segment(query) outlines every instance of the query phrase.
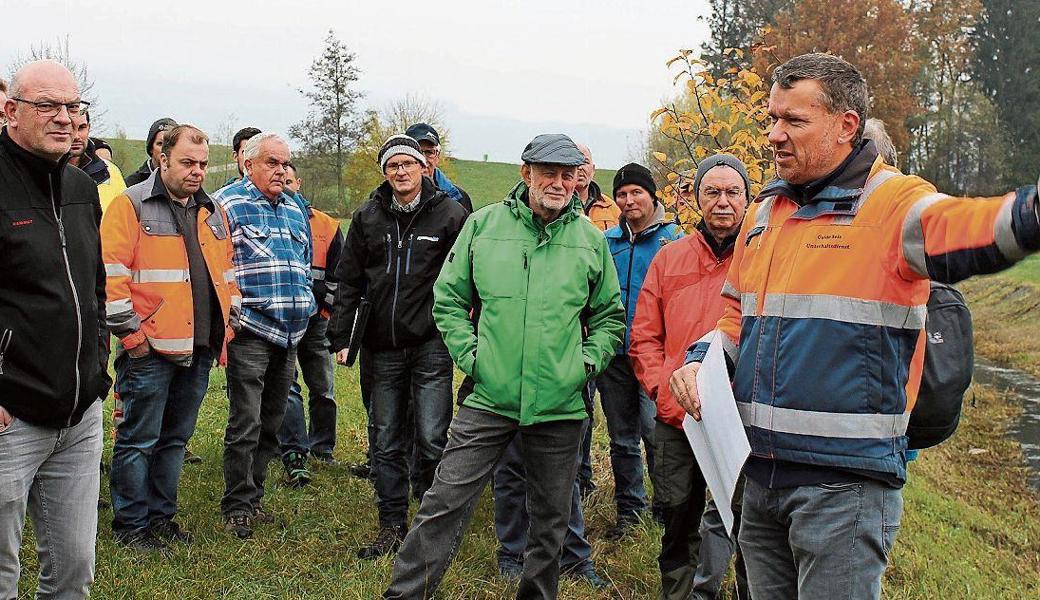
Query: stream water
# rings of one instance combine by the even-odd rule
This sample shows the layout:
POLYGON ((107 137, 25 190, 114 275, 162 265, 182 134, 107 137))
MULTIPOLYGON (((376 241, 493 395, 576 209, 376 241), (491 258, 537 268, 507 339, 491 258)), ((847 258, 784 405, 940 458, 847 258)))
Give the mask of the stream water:
POLYGON ((976 356, 974 381, 1011 394, 1011 400, 1020 402, 1024 409, 1020 419, 1010 427, 1010 434, 1020 442, 1030 471, 1030 484, 1036 489, 1040 489, 1040 379, 1016 369, 1005 367, 976 356))

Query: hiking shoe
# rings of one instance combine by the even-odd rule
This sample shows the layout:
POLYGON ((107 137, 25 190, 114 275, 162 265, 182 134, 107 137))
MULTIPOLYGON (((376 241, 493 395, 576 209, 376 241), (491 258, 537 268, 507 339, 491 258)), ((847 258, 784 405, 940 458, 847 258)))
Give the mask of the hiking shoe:
POLYGON ((235 514, 224 517, 224 526, 225 530, 235 534, 240 539, 247 539, 253 536, 252 521, 251 516, 246 514, 235 514))
POLYGON ((259 505, 253 507, 252 522, 256 524, 270 524, 275 522, 275 518, 271 514, 267 512, 259 505))
POLYGON ((171 519, 162 519, 151 523, 150 530, 153 535, 163 541, 172 543, 175 542, 190 545, 193 541, 193 535, 189 531, 182 529, 178 523, 171 519))
POLYGON ((189 449, 185 448, 184 458, 183 460, 184 464, 201 464, 204 460, 199 456, 190 451, 189 449))
POLYGON ((499 574, 501 578, 507 581, 513 582, 517 581, 521 578, 523 569, 522 565, 520 565, 510 562, 500 562, 498 566, 499 574))
POLYGON ((311 480, 311 475, 307 467, 307 459, 305 454, 293 451, 286 453, 283 459, 283 463, 286 471, 288 484, 292 487, 296 488, 300 488, 308 484, 311 480))
POLYGON ((629 517, 625 518, 619 518, 616 524, 605 531, 602 538, 607 541, 614 542, 618 541, 629 535, 636 524, 639 522, 637 517, 629 517))
POLYGON ((150 529, 147 528, 126 534, 115 534, 115 543, 128 549, 146 553, 164 553, 169 552, 169 546, 154 535, 150 529))
POLYGON ((406 528, 403 524, 398 526, 381 527, 372 543, 359 549, 357 553, 358 558, 363 559, 374 559, 382 556, 395 554, 400 546, 406 534, 406 528))
POLYGON ((352 476, 363 479, 373 479, 373 474, 370 463, 366 461, 363 463, 357 463, 350 465, 348 470, 352 476))
POLYGON ((599 590, 607 589, 611 587, 610 583, 598 575, 592 567, 586 570, 578 572, 565 573, 565 577, 569 578, 582 583, 594 589, 599 590))
POLYGON ((312 452, 311 456, 313 460, 320 464, 328 466, 333 466, 337 464, 337 462, 334 458, 332 452, 326 453, 320 453, 312 452))

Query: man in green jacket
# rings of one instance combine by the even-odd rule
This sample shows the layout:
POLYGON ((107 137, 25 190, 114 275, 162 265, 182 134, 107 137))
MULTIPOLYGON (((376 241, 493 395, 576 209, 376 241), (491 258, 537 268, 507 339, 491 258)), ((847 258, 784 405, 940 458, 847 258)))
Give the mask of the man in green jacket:
POLYGON ((449 437, 433 486, 426 494, 396 560, 392 580, 383 598, 428 598, 434 593, 459 544, 459 537, 472 516, 477 501, 502 453, 517 433, 521 436, 523 461, 527 474, 531 526, 517 598, 551 599, 557 596, 560 551, 567 528, 583 421, 589 415, 581 391, 588 380, 603 370, 613 355, 626 326, 616 272, 602 233, 582 213, 581 203, 574 194, 578 167, 585 159, 570 137, 547 133, 534 138, 522 153, 522 180, 503 202, 485 207, 468 218, 434 286, 434 318, 455 363, 476 384, 451 423, 449 437))

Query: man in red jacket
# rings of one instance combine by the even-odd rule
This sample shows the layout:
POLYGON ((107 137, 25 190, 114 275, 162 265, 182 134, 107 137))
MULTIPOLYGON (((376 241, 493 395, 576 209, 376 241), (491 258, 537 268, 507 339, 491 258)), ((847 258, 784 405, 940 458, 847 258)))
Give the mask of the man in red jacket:
MULTIPOLYGON (((669 391, 668 378, 683 363, 688 346, 712 329, 725 308, 721 292, 732 257, 733 245, 747 207, 750 192, 745 168, 735 156, 720 153, 702 161, 693 179, 693 195, 703 218, 693 233, 662 248, 652 261, 639 296, 631 334, 630 355, 638 381, 658 405, 655 435, 655 496, 662 508, 665 528, 659 560, 662 583, 659 599, 715 598, 723 581, 734 547, 712 503, 698 532, 705 506, 706 483, 681 426, 686 413, 669 391)), ((746 598, 743 569, 738 558, 738 597, 746 598)))

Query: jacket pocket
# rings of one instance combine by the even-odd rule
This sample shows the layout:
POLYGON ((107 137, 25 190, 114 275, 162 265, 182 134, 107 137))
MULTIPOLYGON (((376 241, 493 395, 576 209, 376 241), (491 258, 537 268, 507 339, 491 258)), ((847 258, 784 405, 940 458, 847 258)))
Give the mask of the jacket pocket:
POLYGON ((243 245, 252 252, 247 258, 275 258, 275 254, 271 247, 270 230, 267 226, 247 224, 241 227, 243 245))

